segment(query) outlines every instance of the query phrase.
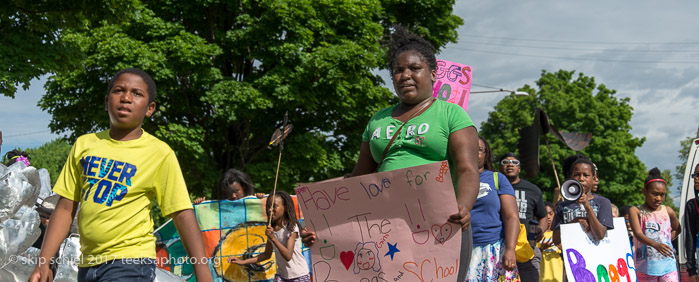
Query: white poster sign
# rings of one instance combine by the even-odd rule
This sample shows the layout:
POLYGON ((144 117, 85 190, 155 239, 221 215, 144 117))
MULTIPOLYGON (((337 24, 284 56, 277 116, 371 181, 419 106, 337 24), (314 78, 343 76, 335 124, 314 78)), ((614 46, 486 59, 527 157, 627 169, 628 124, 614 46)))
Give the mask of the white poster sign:
POLYGON ((608 230, 606 235, 601 241, 593 241, 583 230, 579 223, 564 224, 560 226, 561 232, 561 238, 563 250, 563 258, 567 277, 569 281, 586 282, 609 281, 636 281, 636 273, 633 258, 633 252, 631 249, 624 218, 614 218, 614 223, 615 229, 608 230))

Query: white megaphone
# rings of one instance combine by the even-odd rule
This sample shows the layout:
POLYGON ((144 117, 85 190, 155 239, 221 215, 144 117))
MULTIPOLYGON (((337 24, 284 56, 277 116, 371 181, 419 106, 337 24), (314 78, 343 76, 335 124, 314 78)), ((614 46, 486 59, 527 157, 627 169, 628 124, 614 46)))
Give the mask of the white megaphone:
POLYGON ((569 179, 564 182, 561 187, 561 194, 564 199, 568 201, 572 201, 574 202, 578 200, 584 192, 582 184, 578 181, 574 179, 569 179))

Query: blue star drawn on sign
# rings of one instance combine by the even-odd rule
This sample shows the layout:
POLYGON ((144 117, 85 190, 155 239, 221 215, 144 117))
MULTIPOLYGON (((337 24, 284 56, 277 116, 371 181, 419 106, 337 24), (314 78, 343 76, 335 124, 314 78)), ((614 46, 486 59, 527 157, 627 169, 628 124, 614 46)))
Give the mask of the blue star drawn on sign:
POLYGON ((387 253, 383 256, 387 256, 390 255, 391 257, 391 259, 393 262, 394 254, 401 251, 397 248, 397 243, 393 244, 387 242, 389 249, 387 253))

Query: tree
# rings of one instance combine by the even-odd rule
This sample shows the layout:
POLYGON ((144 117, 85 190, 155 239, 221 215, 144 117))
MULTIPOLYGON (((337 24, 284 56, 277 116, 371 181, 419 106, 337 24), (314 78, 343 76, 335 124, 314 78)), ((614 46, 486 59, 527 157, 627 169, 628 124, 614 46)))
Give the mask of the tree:
MULTIPOLYGON (((690 136, 680 142, 680 148, 678 151, 678 158, 680 162, 680 165, 676 166, 675 171, 674 177, 682 183, 685 173, 687 160, 688 158, 693 140, 698 137, 694 137, 690 136)), ((682 186, 679 186, 677 190, 681 190, 682 186)), ((697 136, 699 137, 699 132, 697 136)))
MULTIPOLYGON (((541 108, 547 113, 552 124, 562 131, 592 133, 592 139, 590 145, 580 152, 590 158, 599 168, 599 193, 618 205, 633 205, 643 203, 643 197, 641 192, 647 173, 645 166, 633 152, 644 143, 645 138, 635 138, 628 132, 632 129, 629 123, 633 110, 629 103, 629 98, 617 99, 615 90, 608 89, 604 84, 596 84, 594 78, 580 74, 574 79, 574 71, 560 70, 554 73, 543 71, 541 77, 536 83, 539 90, 527 85, 518 90, 529 92, 530 96, 522 97, 509 96, 500 101, 489 115, 488 120, 481 125, 481 134, 491 143, 494 156, 498 157, 508 151, 516 152, 519 139, 518 129, 532 124, 536 107, 541 108)), ((552 192, 556 184, 544 140, 540 144, 540 173, 531 181, 541 187, 548 200, 552 199, 552 192)), ((558 175, 562 182, 565 178, 562 173, 562 160, 576 153, 549 134, 547 136, 558 175)))
POLYGON ((145 122, 144 128, 169 144, 176 152, 191 190, 198 195, 205 194, 225 169, 236 167, 249 173, 262 191, 270 191, 274 180, 278 152, 267 149, 270 136, 288 110, 294 129, 285 142, 279 181, 279 189, 290 190, 295 183, 319 180, 339 176, 350 171, 356 161, 362 130, 373 113, 396 100, 389 90, 381 86, 384 81, 371 71, 385 66, 385 45, 391 25, 400 22, 438 46, 457 40, 455 30, 463 21, 451 14, 453 1, 428 0, 406 5, 401 1, 322 1, 272 0, 268 1, 213 1, 195 2, 147 1, 131 10, 133 20, 116 24, 105 23, 89 30, 65 30, 61 39, 80 48, 80 67, 56 72, 46 83, 47 93, 40 102, 42 108, 52 114, 51 130, 58 132, 71 132, 71 140, 84 133, 98 131, 108 127, 107 113, 102 110, 109 76, 121 68, 136 67, 146 70, 153 76, 158 86, 157 110, 151 119, 145 122))
POLYGON ((51 180, 51 184, 55 185, 57 179, 68 157, 72 145, 62 139, 57 139, 44 144, 37 148, 30 148, 25 150, 29 155, 31 159, 31 165, 37 168, 45 168, 49 173, 51 180))
POLYGON ((0 94, 10 97, 14 97, 18 86, 28 89, 30 80, 37 78, 46 73, 78 67, 77 62, 80 54, 76 48, 62 40, 62 31, 69 28, 76 30, 86 30, 94 23, 105 21, 127 20, 128 14, 123 15, 119 11, 132 9, 132 1, 71 1, 62 0, 40 1, 12 0, 0 6, 0 55, 0 66, 0 94))
POLYGON ((676 205, 675 207, 673 199, 670 195, 670 192, 673 185, 673 180, 672 182, 673 176, 672 172, 670 169, 666 169, 661 172, 661 177, 666 180, 666 197, 663 203, 663 205, 670 206, 673 210, 674 208, 675 212, 679 214, 679 209, 676 205))

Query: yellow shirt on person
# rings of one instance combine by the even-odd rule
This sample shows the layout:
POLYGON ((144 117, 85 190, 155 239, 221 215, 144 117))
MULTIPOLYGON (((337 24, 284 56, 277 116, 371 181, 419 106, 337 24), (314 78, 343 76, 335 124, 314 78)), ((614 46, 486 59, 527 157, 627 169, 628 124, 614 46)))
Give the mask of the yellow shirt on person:
POLYGON ((71 150, 65 165, 53 189, 57 194, 79 203, 78 220, 82 257, 78 265, 82 267, 95 266, 115 259, 130 258, 156 258, 155 247, 156 238, 152 235, 154 223, 150 214, 152 201, 156 199, 164 217, 174 212, 192 208, 185 182, 177 159, 171 148, 165 143, 144 131, 138 139, 127 141, 119 141, 111 139, 108 131, 83 135, 77 139, 71 150))
MULTIPOLYGON (((548 248, 541 251, 542 255, 542 259, 540 263, 540 271, 539 282, 556 282, 563 281, 563 261, 561 255, 561 250, 555 245, 553 245, 548 248)), ((543 240, 552 240, 553 231, 549 230, 544 233, 543 240)), ((540 243, 537 243, 537 247, 540 247, 540 243)))

